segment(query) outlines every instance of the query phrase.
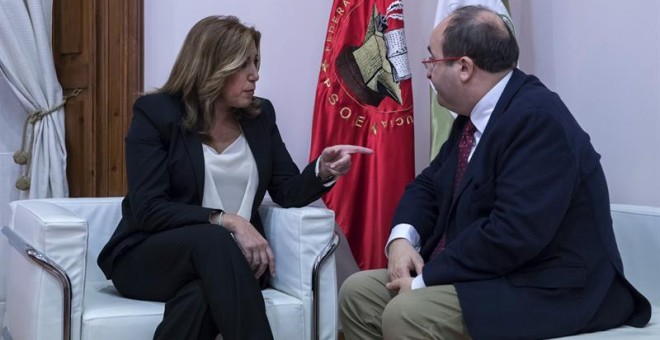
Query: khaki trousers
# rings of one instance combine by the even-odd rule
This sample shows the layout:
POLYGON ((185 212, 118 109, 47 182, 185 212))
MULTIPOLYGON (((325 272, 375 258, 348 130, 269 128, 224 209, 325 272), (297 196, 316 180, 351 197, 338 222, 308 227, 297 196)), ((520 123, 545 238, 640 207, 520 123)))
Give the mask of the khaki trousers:
POLYGON ((464 322, 456 291, 454 285, 446 285, 434 286, 413 290, 402 294, 389 290, 384 286, 387 282, 387 271, 383 269, 358 272, 352 275, 343 283, 339 295, 339 313, 344 335, 347 340, 388 339, 396 340, 406 339, 471 339, 464 322))

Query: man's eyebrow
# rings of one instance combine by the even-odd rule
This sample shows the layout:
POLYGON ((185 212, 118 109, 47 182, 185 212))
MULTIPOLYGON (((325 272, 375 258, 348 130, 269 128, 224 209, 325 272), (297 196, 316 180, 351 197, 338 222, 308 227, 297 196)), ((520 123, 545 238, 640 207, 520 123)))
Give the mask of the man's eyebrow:
POLYGON ((431 46, 427 46, 428 51, 431 56, 433 56, 433 54, 430 47, 431 46))

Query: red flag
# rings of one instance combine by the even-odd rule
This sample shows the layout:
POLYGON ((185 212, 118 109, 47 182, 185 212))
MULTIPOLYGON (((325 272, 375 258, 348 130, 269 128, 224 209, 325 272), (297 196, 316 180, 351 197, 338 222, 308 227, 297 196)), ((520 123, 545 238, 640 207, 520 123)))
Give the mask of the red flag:
POLYGON ((394 211, 405 186, 414 176, 414 152, 412 95, 410 75, 404 31, 402 0, 370 0, 360 1, 334 0, 328 26, 317 89, 313 123, 312 143, 310 157, 315 159, 325 147, 337 144, 351 144, 365 146, 374 150, 373 155, 354 155, 352 169, 347 175, 339 179, 333 189, 323 198, 327 206, 336 212, 337 222, 345 233, 352 251, 361 269, 385 268, 387 263, 384 251, 394 211))

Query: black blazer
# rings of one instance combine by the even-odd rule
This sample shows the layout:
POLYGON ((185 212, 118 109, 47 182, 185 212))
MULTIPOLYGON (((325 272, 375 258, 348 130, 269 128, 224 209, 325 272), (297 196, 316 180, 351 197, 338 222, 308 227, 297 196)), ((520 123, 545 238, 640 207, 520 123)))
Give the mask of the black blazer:
MULTIPOLYGON (((133 118, 125 140, 128 193, 122 203, 122 218, 114 233, 99 255, 98 264, 108 279, 112 274, 114 261, 117 256, 154 233, 183 226, 209 223, 209 215, 215 210, 201 207, 204 184, 204 159, 201 139, 198 133, 188 131, 180 125, 186 111, 180 97, 158 93, 143 96, 135 102, 133 118)), ((309 164, 301 173, 291 158, 282 140, 276 124, 273 106, 267 99, 261 99, 261 114, 254 118, 240 117, 240 124, 257 164, 259 181, 252 209, 251 223, 263 234, 262 224, 257 210, 267 190, 274 202, 284 207, 300 207, 310 203, 329 190, 315 174, 315 161, 309 164)))
MULTIPOLYGON (((461 116, 456 119, 449 138, 431 164, 407 187, 395 214, 393 224, 408 223, 414 226, 422 240, 421 254, 427 262, 422 271, 426 285, 455 284, 466 324, 475 339, 545 338, 572 334, 584 328, 597 311, 615 276, 623 276, 622 264, 613 233, 607 186, 599 160, 600 156, 592 147, 589 136, 580 127, 558 96, 547 89, 539 80, 516 69, 497 104, 470 161, 456 198, 452 199, 452 184, 456 167, 459 135, 467 119, 461 116), (440 255, 428 261, 434 247, 445 231, 447 236, 446 248, 440 255)), ((627 323, 637 326, 644 326, 650 318, 650 303, 625 281, 636 300, 635 314, 627 323)))

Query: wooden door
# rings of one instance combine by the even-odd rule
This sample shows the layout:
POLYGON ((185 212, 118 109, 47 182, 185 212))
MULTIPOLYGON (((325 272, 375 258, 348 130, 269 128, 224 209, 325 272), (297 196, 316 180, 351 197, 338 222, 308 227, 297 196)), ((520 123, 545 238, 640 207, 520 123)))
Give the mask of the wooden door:
POLYGON ((53 52, 58 77, 66 95, 77 89, 83 90, 79 95, 68 100, 65 107, 66 141, 68 156, 67 173, 70 197, 124 196, 126 189, 126 178, 124 162, 124 137, 130 120, 132 103, 143 89, 143 33, 143 0, 53 0, 53 52))

